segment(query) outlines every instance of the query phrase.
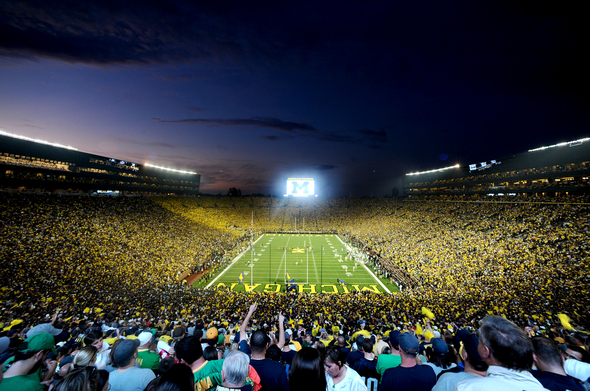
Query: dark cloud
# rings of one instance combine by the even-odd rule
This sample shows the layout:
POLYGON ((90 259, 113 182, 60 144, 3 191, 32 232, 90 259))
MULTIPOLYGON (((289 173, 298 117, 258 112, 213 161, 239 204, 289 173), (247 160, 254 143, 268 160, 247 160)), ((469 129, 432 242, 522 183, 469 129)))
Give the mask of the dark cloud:
POLYGON ((382 143, 386 143, 387 141, 387 132, 384 130, 377 131, 364 129, 366 130, 363 130, 357 131, 366 137, 369 141, 373 142, 382 143))
POLYGON ((206 109, 197 107, 183 107, 187 110, 197 112, 201 112, 206 111, 206 109))
POLYGON ((178 82, 178 81, 183 82, 196 80, 206 78, 211 78, 213 75, 209 72, 202 72, 204 73, 196 74, 190 74, 168 75, 164 75, 152 77, 155 79, 178 82))
POLYGON ((196 118, 190 119, 170 120, 166 120, 155 118, 151 118, 161 123, 185 123, 194 124, 213 125, 236 126, 252 126, 275 129, 288 132, 292 132, 296 130, 310 132, 317 131, 313 126, 303 123, 299 123, 281 120, 276 118, 260 117, 254 117, 247 119, 200 119, 196 118))
POLYGON ((45 128, 37 126, 30 124, 18 124, 14 126, 24 127, 28 127, 38 129, 45 129, 45 128))
POLYGON ((323 132, 308 124, 285 121, 274 118, 253 117, 249 119, 199 119, 195 118, 189 119, 169 120, 165 120, 158 118, 152 118, 152 120, 162 123, 178 123, 212 125, 233 126, 253 126, 274 129, 289 133, 291 135, 266 135, 260 137, 268 141, 278 141, 295 137, 308 137, 313 139, 335 143, 351 144, 367 146, 373 148, 380 148, 387 143, 387 133, 385 129, 377 131, 366 129, 349 132, 323 132))
POLYGON ((366 129, 349 132, 326 132, 317 130, 316 128, 309 124, 284 121, 274 118, 253 117, 249 119, 203 119, 197 118, 173 120, 165 120, 158 118, 152 118, 152 120, 162 123, 178 123, 212 125, 233 126, 251 126, 269 128, 285 132, 289 134, 277 135, 267 135, 259 136, 263 139, 269 141, 278 141, 295 137, 307 137, 321 141, 367 146, 371 148, 380 148, 387 143, 387 131, 384 129, 377 131, 366 129))
POLYGON ((331 170, 337 167, 335 165, 321 164, 315 164, 311 166, 315 169, 320 171, 331 170))
MULTIPOLYGON (((0 3, 0 51, 2 56, 51 58, 74 63, 105 64, 145 64, 211 60, 220 63, 229 59, 238 63, 279 69, 320 71, 323 77, 367 80, 394 88, 457 85, 507 89, 519 94, 535 97, 538 92, 552 93, 559 91, 580 95, 587 92, 590 79, 586 77, 589 61, 586 55, 589 42, 584 14, 575 5, 550 3, 542 5, 537 2, 517 2, 469 1, 428 3, 375 0, 363 2, 342 0, 335 6, 331 3, 310 1, 294 2, 251 2, 235 1, 213 2, 114 0, 65 1, 51 0, 5 0, 0 3)), ((184 74, 165 76, 171 79, 189 80, 200 75, 184 74)))
POLYGON ((177 146, 168 143, 162 142, 153 142, 143 141, 139 139, 130 139, 119 137, 115 137, 113 138, 119 142, 136 145, 142 145, 154 147, 173 148, 177 148, 177 146))
POLYGON ((373 148, 382 148, 387 142, 387 134, 385 130, 378 131, 368 130, 367 129, 350 132, 324 132, 311 136, 320 140, 329 142, 349 144, 367 146, 373 148))

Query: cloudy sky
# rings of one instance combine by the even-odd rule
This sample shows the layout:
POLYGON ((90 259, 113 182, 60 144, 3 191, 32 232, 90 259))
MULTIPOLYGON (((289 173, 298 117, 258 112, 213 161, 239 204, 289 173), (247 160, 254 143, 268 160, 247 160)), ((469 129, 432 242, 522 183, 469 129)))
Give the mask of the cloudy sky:
POLYGON ((227 193, 228 187, 240 187, 243 193, 284 194, 284 178, 298 176, 318 178, 317 190, 324 195, 386 195, 406 172, 505 158, 535 147, 589 136, 588 34, 583 10, 572 4, 488 1, 333 1, 110 1, 0 1, 0 130, 74 146, 83 151, 133 161, 199 172, 203 193, 227 193))

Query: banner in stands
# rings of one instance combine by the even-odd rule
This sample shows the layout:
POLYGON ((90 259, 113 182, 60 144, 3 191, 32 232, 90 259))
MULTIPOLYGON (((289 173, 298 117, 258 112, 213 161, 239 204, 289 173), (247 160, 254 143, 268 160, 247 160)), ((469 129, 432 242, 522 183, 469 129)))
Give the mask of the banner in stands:
MULTIPOLYGON (((296 284, 296 291, 299 293, 326 293, 331 294, 348 293, 352 291, 370 291, 376 293, 382 293, 376 284, 365 285, 355 284, 347 285, 321 284, 296 284)), ((256 283, 252 285, 246 283, 240 284, 236 282, 228 286, 227 284, 221 282, 216 285, 216 288, 221 289, 227 289, 231 291, 244 291, 248 292, 252 291, 275 292, 285 292, 285 284, 270 284, 256 283)))

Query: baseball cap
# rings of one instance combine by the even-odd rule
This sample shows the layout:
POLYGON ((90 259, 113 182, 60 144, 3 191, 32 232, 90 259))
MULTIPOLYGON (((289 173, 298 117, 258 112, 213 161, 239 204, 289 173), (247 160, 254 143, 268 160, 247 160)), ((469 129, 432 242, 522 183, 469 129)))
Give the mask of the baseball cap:
POLYGON ((179 326, 174 329, 172 334, 173 338, 178 338, 182 337, 185 333, 185 330, 183 326, 179 326))
POLYGON ((477 335, 471 333, 466 330, 459 330, 455 338, 455 346, 460 346, 459 351, 460 355, 462 351, 465 351, 470 358, 470 360, 483 361, 481 357, 478 352, 478 348, 479 340, 477 335))
POLYGON ((448 353, 448 347, 445 341, 439 338, 434 338, 430 340, 434 351, 440 355, 444 355, 448 353))
POLYGON ((399 330, 393 330, 389 335, 389 341, 391 344, 395 349, 399 349, 399 342, 398 338, 401 333, 399 330))
POLYGON ((207 330, 206 335, 207 340, 216 340, 218 336, 218 331, 216 327, 212 327, 207 330))
POLYGON ((141 347, 142 346, 148 343, 152 340, 153 335, 152 333, 148 331, 145 331, 140 334, 139 333, 138 339, 140 343, 141 347))
POLYGON ((49 333, 53 336, 55 336, 59 335, 62 331, 62 329, 58 329, 49 323, 44 323, 39 325, 38 325, 29 330, 26 334, 27 338, 28 338, 40 333, 49 333))
POLYGON ((140 345, 139 339, 125 339, 116 347, 113 355, 113 359, 116 365, 119 366, 127 362, 133 355, 137 349, 140 345))
POLYGON ((414 355, 418 354, 419 348, 419 342, 417 338, 413 335, 409 333, 403 333, 398 336, 399 345, 401 350, 408 354, 414 355))
POLYGON ((26 339, 18 348, 18 352, 25 353, 35 353, 44 350, 49 350, 56 355, 57 352, 55 348, 55 340, 53 336, 49 333, 44 332, 36 334, 31 337, 26 339))

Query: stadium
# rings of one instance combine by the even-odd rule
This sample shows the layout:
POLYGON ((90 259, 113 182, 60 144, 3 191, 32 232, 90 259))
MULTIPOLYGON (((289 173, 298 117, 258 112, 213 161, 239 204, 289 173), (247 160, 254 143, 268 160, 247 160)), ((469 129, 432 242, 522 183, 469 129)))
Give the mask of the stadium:
POLYGON ((0 391, 582 391, 590 391, 590 250, 590 82, 587 56, 590 40, 583 3, 553 2, 231 1, 38 1, 1 0, 0 12, 0 391))
POLYGON ((481 319, 489 315, 501 316, 534 333, 567 342, 571 329, 584 330, 588 328, 588 231, 590 227, 588 188, 590 142, 586 139, 531 152, 533 160, 524 155, 473 166, 410 174, 404 180, 405 198, 314 198, 199 195, 199 176, 88 154, 3 134, 1 157, 2 321, 4 334, 29 329, 55 313, 59 330, 116 322, 136 330, 149 325, 165 336, 179 326, 214 325, 229 331, 238 326, 252 302, 259 304, 253 327, 273 330, 279 311, 294 325, 318 338, 323 328, 332 340, 340 332, 350 336, 363 329, 380 336, 393 328, 420 330, 435 324, 440 331, 479 327, 481 319))

